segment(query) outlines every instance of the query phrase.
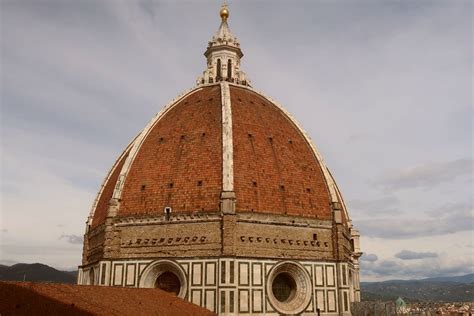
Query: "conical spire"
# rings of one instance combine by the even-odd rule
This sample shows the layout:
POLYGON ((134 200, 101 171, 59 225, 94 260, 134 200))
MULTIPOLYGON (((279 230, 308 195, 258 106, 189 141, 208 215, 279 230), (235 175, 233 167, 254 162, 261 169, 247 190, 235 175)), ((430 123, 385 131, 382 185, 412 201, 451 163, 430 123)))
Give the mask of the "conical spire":
POLYGON ((229 17, 230 12, 226 4, 223 4, 220 10, 221 23, 217 32, 209 42, 206 52, 204 54, 207 59, 207 69, 204 71, 202 76, 197 79, 197 84, 204 84, 213 83, 224 80, 238 84, 249 85, 249 82, 245 75, 245 73, 240 70, 240 60, 243 56, 238 40, 231 32, 227 21, 229 17))

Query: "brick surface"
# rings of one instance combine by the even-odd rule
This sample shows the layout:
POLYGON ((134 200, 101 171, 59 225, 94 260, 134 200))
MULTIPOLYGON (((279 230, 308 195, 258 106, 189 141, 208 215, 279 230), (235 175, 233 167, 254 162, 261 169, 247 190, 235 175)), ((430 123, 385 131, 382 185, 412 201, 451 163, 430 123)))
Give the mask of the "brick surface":
POLYGON ((184 99, 167 113, 152 129, 142 145, 132 165, 124 184, 119 216, 129 215, 162 214, 165 207, 171 207, 174 213, 182 213, 215 211, 219 209, 219 199, 222 186, 222 156, 221 99, 219 86, 210 86, 196 92, 184 99))
POLYGON ((233 119, 234 161, 234 186, 236 194, 236 210, 292 215, 330 219, 331 215, 329 192, 320 166, 313 154, 311 149, 298 129, 280 109, 259 95, 245 89, 232 86, 231 91, 232 114, 233 119))

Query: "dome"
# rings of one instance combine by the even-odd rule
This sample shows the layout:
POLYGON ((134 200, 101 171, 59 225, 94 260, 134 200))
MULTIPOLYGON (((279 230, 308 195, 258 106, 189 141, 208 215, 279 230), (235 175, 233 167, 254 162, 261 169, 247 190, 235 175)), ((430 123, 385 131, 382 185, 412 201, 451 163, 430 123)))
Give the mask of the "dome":
POLYGON ((221 22, 217 34, 212 37, 205 52, 206 67, 193 88, 166 105, 129 144, 118 158, 105 179, 94 202, 86 224, 82 264, 79 268, 78 283, 106 286, 143 287, 157 287, 221 315, 272 315, 291 314, 350 315, 350 303, 360 299, 359 282, 359 234, 352 225, 339 189, 316 147, 298 123, 281 105, 253 88, 248 77, 241 69, 242 52, 238 40, 230 31, 228 23, 229 9, 223 4, 220 14, 221 22))
MULTIPOLYGON (((162 215, 166 207, 170 208, 174 214, 217 213, 221 211, 221 193, 227 191, 235 191, 235 213, 258 213, 297 216, 321 219, 332 219, 331 203, 342 203, 336 186, 328 170, 310 139, 289 114, 275 102, 249 87, 228 83, 229 96, 225 95, 222 84, 214 83, 193 89, 163 109, 131 143, 119 158, 105 181, 91 214, 91 226, 96 227, 104 223, 110 199, 115 198, 119 203, 116 216, 139 216, 162 215), (231 169, 233 180, 225 179, 231 169), (233 189, 225 189, 226 185, 231 185, 233 189), (231 128, 225 126, 231 123, 231 128)), ((343 211, 343 219, 347 222, 347 215, 343 211)))

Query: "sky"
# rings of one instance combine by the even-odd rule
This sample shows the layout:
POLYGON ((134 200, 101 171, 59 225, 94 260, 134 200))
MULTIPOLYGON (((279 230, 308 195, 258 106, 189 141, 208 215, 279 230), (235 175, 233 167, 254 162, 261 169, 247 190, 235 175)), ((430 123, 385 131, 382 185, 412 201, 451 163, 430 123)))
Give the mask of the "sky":
MULTIPOLYGON (((278 101, 297 119, 313 139, 341 189, 354 225, 361 233, 361 281, 420 278, 443 275, 460 275, 474 272, 472 49, 472 3, 468 1, 377 1, 373 0, 317 1, 243 1, 229 1, 231 30, 239 38, 243 52, 242 68, 251 79, 253 87, 278 101)), ((210 38, 218 30, 220 1, 18 0, 0 0, 1 52, 1 88, 0 263, 41 262, 62 269, 71 269, 80 264, 85 222, 100 185, 115 160, 129 142, 165 104, 192 86, 205 68, 204 52, 210 38)))

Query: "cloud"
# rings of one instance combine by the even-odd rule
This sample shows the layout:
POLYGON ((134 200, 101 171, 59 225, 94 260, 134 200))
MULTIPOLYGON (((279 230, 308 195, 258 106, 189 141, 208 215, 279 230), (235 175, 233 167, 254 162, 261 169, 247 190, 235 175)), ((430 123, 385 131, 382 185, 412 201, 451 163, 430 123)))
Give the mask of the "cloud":
MULTIPOLYGON (((431 217, 423 218, 390 218, 370 219, 354 220, 356 225, 363 235, 371 237, 376 237, 390 239, 405 239, 414 237, 450 234, 463 231, 470 231, 474 229, 474 214, 472 206, 468 203, 461 203, 454 205, 448 205, 426 213, 431 217)), ((418 212, 406 212, 409 213, 420 213, 418 212)))
MULTIPOLYGON (((90 190, 81 184, 76 176, 74 181, 65 178, 67 174, 63 172, 69 168, 73 174, 83 173, 87 178, 97 172, 88 172, 88 167, 81 164, 76 165, 70 160, 56 157, 56 153, 60 153, 59 147, 72 156, 80 151, 69 152, 64 146, 65 142, 59 141, 55 145, 45 146, 46 139, 35 143, 33 137, 26 142, 22 136, 5 138, 3 144, 8 150, 2 153, 3 170, 1 220, 8 229, 8 234, 3 234, 0 243, 0 252, 2 257, 21 262, 40 262, 54 266, 72 266, 80 263, 81 253, 80 244, 67 244, 65 239, 61 240, 57 237, 65 234, 65 230, 56 226, 59 223, 67 223, 70 228, 67 232, 81 232, 84 228, 84 221, 90 209, 96 189, 90 190), (49 219, 44 225, 38 225, 38 214, 49 219), (68 251, 63 250, 68 247, 68 251), (47 156, 52 153, 51 157, 47 156)), ((58 138, 48 138, 48 142, 58 140, 58 138)), ((75 143, 79 148, 79 143, 75 143)))
MULTIPOLYGON (((193 84, 207 63, 202 55, 210 38, 219 26, 218 7, 213 2, 99 1, 74 1, 69 3, 53 0, 46 4, 36 1, 0 1, 2 12, 2 47, 1 62, 3 66, 1 172, 2 221, 10 232, 2 235, 2 255, 20 262, 44 262, 53 266, 73 266, 80 262, 81 246, 66 243, 67 237, 57 238, 65 232, 82 232, 92 202, 108 169, 126 145, 161 107, 193 84), (39 214, 52 220, 42 226, 31 220, 39 214), (182 23, 176 24, 177 15, 182 23)), ((423 200, 416 196, 383 197, 368 201, 374 188, 367 184, 386 170, 396 170, 438 157, 441 162, 472 155, 471 60, 471 4, 467 2, 427 2, 415 6, 405 3, 366 2, 362 5, 345 1, 309 2, 303 7, 280 1, 270 8, 264 8, 255 1, 232 3, 231 28, 241 41, 244 57, 242 67, 253 81, 254 87, 281 102, 306 128, 334 173, 345 197, 372 220, 381 219, 380 223, 365 222, 364 227, 375 235, 398 234, 405 224, 410 228, 401 235, 430 234, 429 230, 445 224, 425 212, 430 207, 423 204, 436 199, 460 201, 469 187, 456 181, 449 198, 432 189, 423 200), (418 220, 406 222, 372 216, 397 214, 402 211, 418 220), (420 215, 429 216, 426 230, 420 215), (260 24, 263 11, 268 23, 260 24), (339 128, 335 130, 333 118, 337 118, 339 128), (282 18, 291 22, 282 25, 282 18)), ((400 177, 390 178, 391 185, 379 184, 378 188, 400 187, 400 177)), ((449 224, 443 230, 454 230, 455 220, 448 218, 449 224)), ((417 188, 423 188, 424 182, 417 180, 417 188)), ((368 251, 382 256, 377 249, 368 251)), ((465 238, 453 242, 466 243, 465 238)), ((440 251, 452 251, 447 246, 440 251)))
POLYGON ((408 250, 403 250, 394 255, 396 256, 394 257, 404 260, 424 259, 425 258, 434 258, 438 257, 438 254, 433 252, 416 252, 408 250))
POLYGON ((353 134, 348 137, 346 142, 349 144, 351 144, 355 142, 359 142, 370 139, 371 137, 372 136, 368 133, 356 133, 358 134, 353 134))
POLYGON ((446 182, 451 182, 460 177, 472 177, 473 167, 473 160, 465 158, 446 162, 434 163, 430 163, 387 174, 374 182, 373 185, 386 191, 392 191, 415 188, 422 188, 429 189, 446 182))
POLYGON ((0 248, 3 256, 10 259, 9 260, 21 263, 42 263, 54 267, 61 268, 75 266, 79 265, 81 261, 81 245, 66 245, 60 240, 56 239, 56 243, 47 241, 41 241, 39 242, 26 239, 20 242, 16 240, 11 243, 1 245, 0 248))
POLYGON ((464 202, 448 203, 440 207, 434 209, 425 213, 430 216, 432 217, 459 216, 465 216, 469 214, 472 214, 473 208, 472 200, 468 202, 464 202))
POLYGON ((362 261, 374 262, 378 260, 378 259, 377 255, 373 254, 365 254, 359 259, 362 261))
POLYGON ((17 261, 5 259, 1 259, 0 261, 0 265, 11 266, 18 263, 17 261))
POLYGON ((430 258, 428 263, 424 261, 382 260, 375 262, 361 261, 361 272, 364 278, 373 277, 387 279, 393 279, 397 278, 406 279, 416 279, 428 277, 447 276, 451 276, 467 274, 474 272, 474 267, 472 258, 464 256, 459 256, 455 257, 444 257, 430 258))
POLYGON ((462 231, 468 231, 473 229, 474 222, 473 215, 469 216, 450 218, 445 221, 442 219, 374 219, 354 221, 356 225, 363 235, 371 237, 375 237, 393 239, 402 239, 416 237, 449 234, 462 231))
POLYGON ((365 200, 356 199, 348 201, 348 204, 351 210, 358 212, 358 213, 369 214, 372 216, 383 215, 388 215, 392 214, 395 215, 401 212, 397 207, 400 203, 399 197, 392 196, 388 196, 377 199, 365 200))
POLYGON ((82 236, 74 235, 66 235, 64 234, 60 236, 59 239, 66 239, 68 243, 75 244, 83 244, 83 238, 82 236))

